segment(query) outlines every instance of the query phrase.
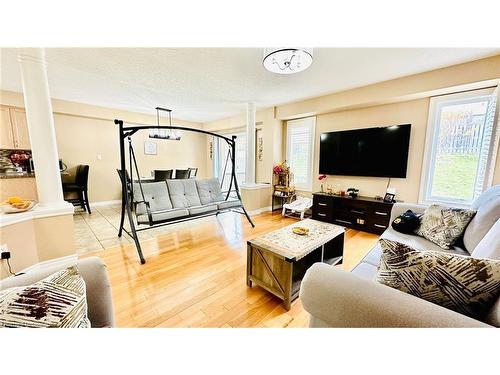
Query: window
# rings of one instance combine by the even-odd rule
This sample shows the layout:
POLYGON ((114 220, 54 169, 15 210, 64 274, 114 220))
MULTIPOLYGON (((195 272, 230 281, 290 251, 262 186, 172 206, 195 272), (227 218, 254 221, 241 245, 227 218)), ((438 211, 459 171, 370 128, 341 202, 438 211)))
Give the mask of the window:
MULTIPOLYGON (((231 161, 229 160, 226 167, 226 161, 228 156, 229 146, 223 139, 214 137, 214 143, 215 149, 214 166, 215 176, 222 182, 223 179, 222 191, 228 191, 231 177, 231 161)), ((229 138, 233 135, 236 135, 236 156, 235 154, 236 176, 237 180, 240 185, 245 181, 245 170, 246 148, 246 134, 243 132, 239 132, 235 133, 222 134, 229 138)))
POLYGON ((495 120, 495 112, 497 101, 497 96, 493 89, 485 89, 431 98, 427 130, 425 154, 420 195, 420 202, 425 204, 440 203, 467 206, 486 189, 491 186, 496 150, 497 136, 495 120))
POLYGON ((307 191, 312 191, 312 178, 313 156, 315 121, 315 117, 306 118, 287 122, 287 160, 293 174, 293 178, 296 189, 307 191))

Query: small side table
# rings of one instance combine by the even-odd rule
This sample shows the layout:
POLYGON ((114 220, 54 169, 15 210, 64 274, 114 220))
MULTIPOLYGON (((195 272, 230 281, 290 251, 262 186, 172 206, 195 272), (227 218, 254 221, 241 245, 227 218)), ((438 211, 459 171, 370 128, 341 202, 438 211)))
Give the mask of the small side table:
POLYGON ((295 195, 295 190, 285 191, 273 189, 272 204, 272 211, 279 210, 277 209, 281 210, 283 206, 283 204, 287 203, 291 203, 294 199, 296 194, 295 195), (275 205, 275 201, 277 198, 279 201, 279 205, 275 205))

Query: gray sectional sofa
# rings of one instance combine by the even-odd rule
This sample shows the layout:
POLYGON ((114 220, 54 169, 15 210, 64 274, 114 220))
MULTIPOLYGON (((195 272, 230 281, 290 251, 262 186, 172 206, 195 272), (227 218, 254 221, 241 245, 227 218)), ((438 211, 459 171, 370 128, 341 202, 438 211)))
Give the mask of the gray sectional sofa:
MULTIPOLYGON (((318 263, 313 265, 307 272, 302 282, 300 295, 304 308, 311 314, 310 327, 470 327, 493 326, 500 327, 500 297, 496 302, 485 321, 481 322, 440 306, 381 284, 374 281, 380 263, 381 249, 378 242, 372 249, 350 273, 338 268, 318 263)), ((417 250, 449 251, 454 253, 473 257, 500 260, 500 184, 486 192, 473 203, 472 208, 478 211, 465 230, 462 241, 450 250, 445 250, 424 238, 416 235, 402 234, 389 227, 380 237, 403 243, 417 250)), ((397 203, 392 207, 391 222, 402 213, 409 209, 417 213, 423 213, 426 207, 422 205, 397 203)))
POLYGON ((151 224, 172 221, 180 219, 198 216, 206 216, 234 208, 243 207, 239 199, 229 197, 227 200, 225 194, 221 190, 218 179, 213 178, 200 180, 190 179, 169 180, 158 182, 142 183, 142 194, 139 184, 134 183, 133 190, 133 201, 135 205, 135 211, 138 224, 151 224))

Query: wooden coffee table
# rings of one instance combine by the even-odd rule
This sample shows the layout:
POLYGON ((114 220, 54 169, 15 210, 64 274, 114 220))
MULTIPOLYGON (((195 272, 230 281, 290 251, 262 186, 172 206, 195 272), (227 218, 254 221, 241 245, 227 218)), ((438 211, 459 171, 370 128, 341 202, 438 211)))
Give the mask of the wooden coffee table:
POLYGON ((311 219, 307 219, 247 241, 247 284, 250 288, 254 283, 283 300, 285 308, 289 310, 292 301, 298 297, 301 282, 307 270, 313 263, 322 262, 334 265, 342 262, 345 228, 335 225, 311 219), (306 235, 298 235, 292 232, 292 227, 307 227, 310 232, 306 235))

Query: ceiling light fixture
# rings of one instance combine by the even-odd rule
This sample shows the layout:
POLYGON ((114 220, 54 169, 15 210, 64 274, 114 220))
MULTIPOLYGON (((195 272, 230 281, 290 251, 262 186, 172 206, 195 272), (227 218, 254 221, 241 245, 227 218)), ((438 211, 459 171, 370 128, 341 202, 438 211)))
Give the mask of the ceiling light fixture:
POLYGON ((305 70, 312 64, 313 58, 313 48, 265 48, 263 62, 264 67, 271 72, 279 74, 293 74, 305 70))
POLYGON ((152 129, 149 134, 149 138, 161 139, 174 140, 181 140, 181 135, 179 129, 160 129, 160 116, 159 111, 163 111, 168 112, 169 120, 169 127, 173 127, 172 126, 171 110, 166 108, 156 107, 157 117, 157 123, 158 129, 152 129))

